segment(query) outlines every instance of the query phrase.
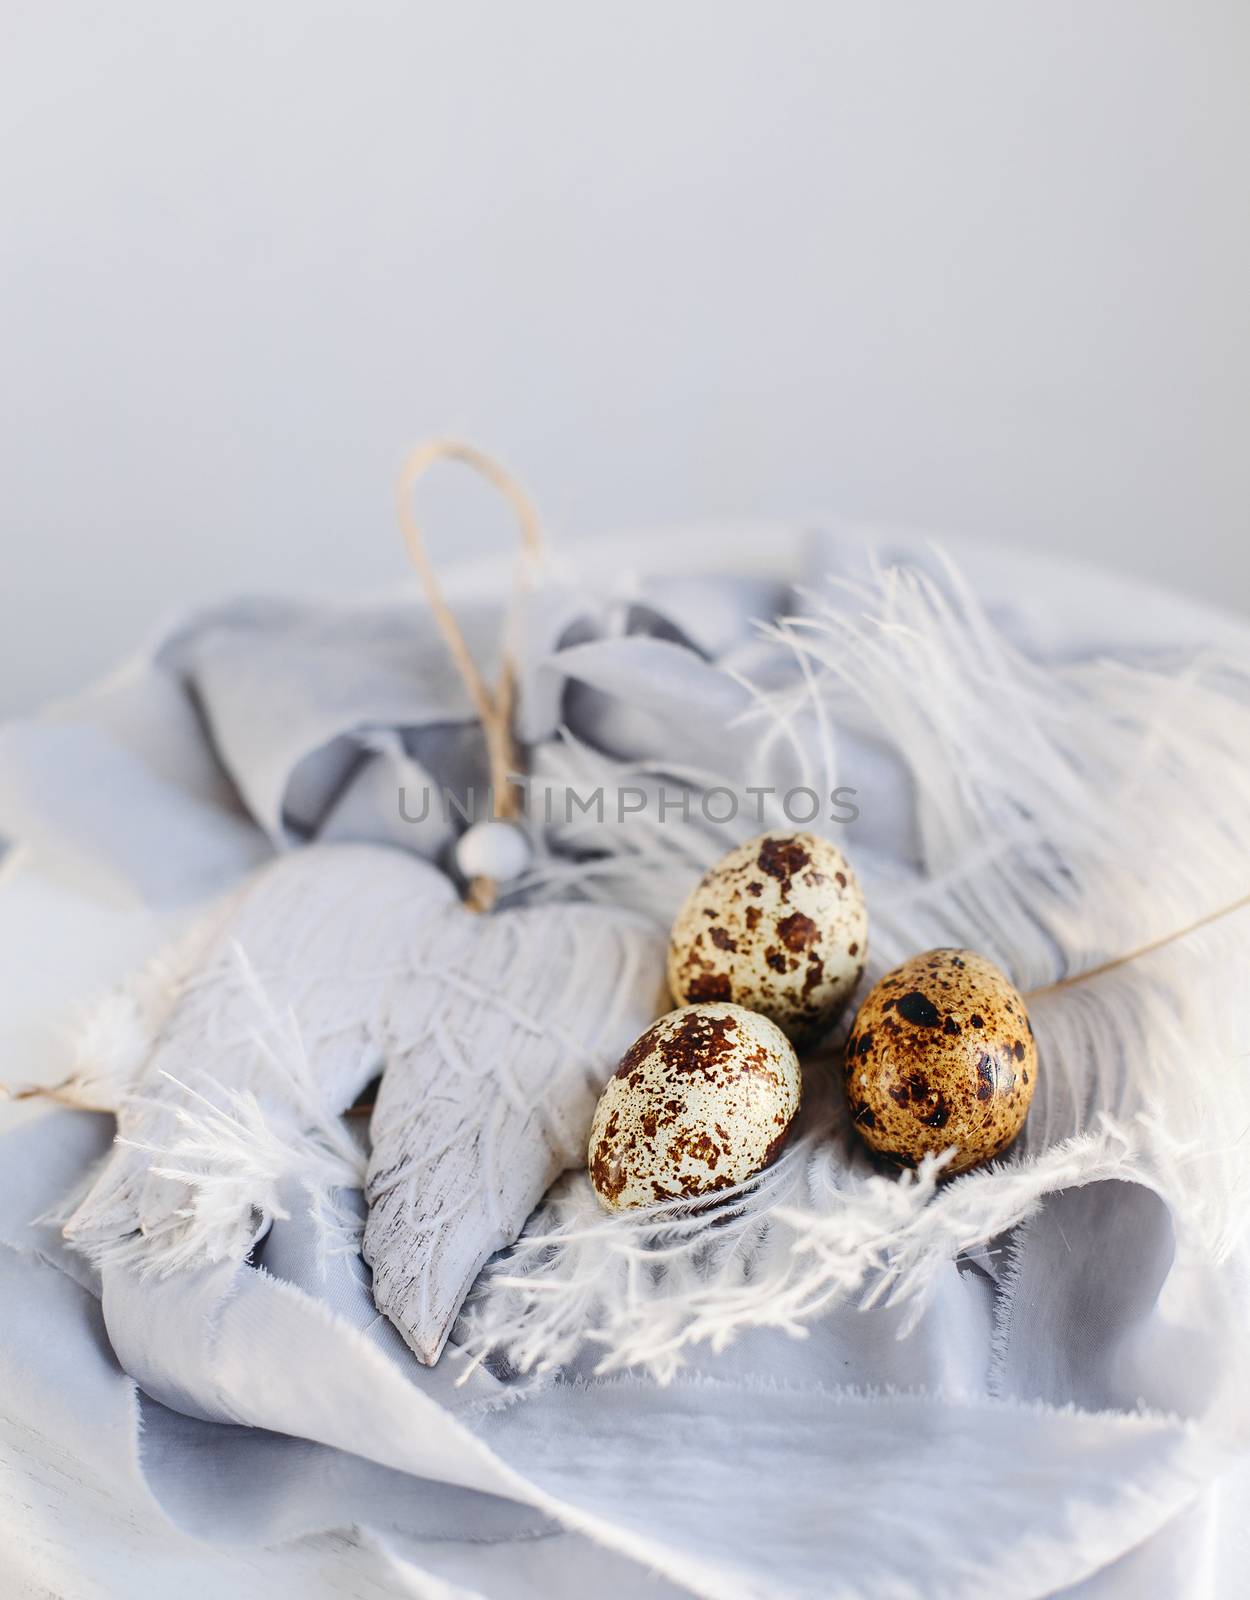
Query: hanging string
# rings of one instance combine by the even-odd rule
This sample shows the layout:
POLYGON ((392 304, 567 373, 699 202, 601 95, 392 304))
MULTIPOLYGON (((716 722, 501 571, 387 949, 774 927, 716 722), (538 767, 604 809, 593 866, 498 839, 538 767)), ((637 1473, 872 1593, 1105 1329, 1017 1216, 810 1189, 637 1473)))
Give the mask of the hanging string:
MULTIPOLYGON (((397 511, 408 552, 423 586, 430 610, 466 687, 481 724, 486 748, 493 815, 498 820, 512 820, 520 814, 520 789, 514 780, 520 762, 511 731, 516 680, 505 638, 498 680, 492 688, 486 681, 473 658, 461 628, 443 592, 412 509, 413 487, 438 463, 456 460, 477 472, 507 499, 517 519, 524 558, 535 564, 546 552, 539 515, 522 486, 493 458, 472 445, 450 439, 432 439, 413 449, 402 467, 398 484, 397 511)), ((465 902, 473 910, 488 911, 497 896, 495 880, 481 876, 470 881, 465 902)))

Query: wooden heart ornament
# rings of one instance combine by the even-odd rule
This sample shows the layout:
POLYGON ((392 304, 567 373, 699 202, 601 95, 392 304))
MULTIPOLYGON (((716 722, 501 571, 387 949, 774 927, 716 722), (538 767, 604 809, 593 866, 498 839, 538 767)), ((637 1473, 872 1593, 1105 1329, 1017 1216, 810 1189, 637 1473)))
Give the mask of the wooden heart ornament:
MULTIPOLYGON (((514 1239, 557 1174, 582 1162, 598 1093, 624 1050, 662 1008, 664 947, 659 931, 633 914, 583 902, 493 911, 501 871, 469 866, 465 904, 442 872, 400 852, 360 846, 304 849, 260 874, 228 912, 175 996, 131 1095, 119 1109, 119 1144, 65 1233, 101 1263, 163 1274, 218 1261, 244 1263, 299 1193, 326 1233, 351 1217, 335 1198, 360 1181, 360 1152, 339 1119, 373 1077, 382 1074, 371 1122, 363 1254, 373 1269, 374 1300, 423 1363, 436 1362, 469 1289, 486 1258, 514 1239)), ((483 841, 512 841, 514 861, 528 856, 529 841, 519 827, 518 761, 511 730, 513 680, 506 647, 498 682, 486 684, 441 590, 408 503, 415 481, 442 459, 465 462, 502 492, 515 510, 527 558, 542 554, 538 520, 525 492, 498 464, 471 446, 435 440, 412 453, 401 477, 399 515, 428 603, 480 719, 489 772, 492 817, 465 834, 463 862, 489 860, 483 841)))
POLYGON ((659 930, 632 914, 585 904, 552 905, 480 915, 460 904, 448 879, 431 865, 393 849, 347 845, 306 847, 262 870, 232 903, 173 988, 146 1057, 118 1110, 118 1140, 91 1190, 65 1225, 66 1237, 98 1261, 163 1276, 221 1261, 263 1260, 268 1227, 299 1204, 330 1214, 339 1193, 360 1184, 363 1163, 340 1115, 381 1070, 382 1084, 373 1112, 364 1254, 374 1269, 374 1298, 423 1363, 436 1361, 475 1275, 490 1254, 515 1239, 542 1194, 563 1169, 581 1164, 598 1093, 624 1050, 661 1008, 664 950, 659 930))

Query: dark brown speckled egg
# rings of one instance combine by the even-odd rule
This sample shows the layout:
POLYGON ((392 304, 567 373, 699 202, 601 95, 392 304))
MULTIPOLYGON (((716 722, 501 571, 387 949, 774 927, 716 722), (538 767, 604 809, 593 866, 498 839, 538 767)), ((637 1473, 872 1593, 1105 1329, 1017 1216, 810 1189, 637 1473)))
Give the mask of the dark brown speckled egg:
POLYGON ((953 1146, 957 1153, 944 1171, 949 1177, 991 1159, 1008 1148, 1023 1126, 1037 1082, 1037 1050, 1024 1002, 1013 984, 993 963, 966 949, 937 949, 915 956, 885 975, 860 1006, 845 1048, 845 1085, 854 1127, 869 1146, 894 1163, 910 1167, 953 1146))

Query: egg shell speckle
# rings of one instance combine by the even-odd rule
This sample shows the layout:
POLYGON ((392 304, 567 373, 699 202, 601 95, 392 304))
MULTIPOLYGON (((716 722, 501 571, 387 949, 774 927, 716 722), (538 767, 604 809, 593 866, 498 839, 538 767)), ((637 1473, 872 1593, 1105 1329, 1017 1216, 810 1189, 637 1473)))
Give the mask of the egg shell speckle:
POLYGON ((924 1155, 955 1147, 957 1154, 944 1174, 960 1173, 1003 1152, 1016 1137, 1028 1112, 1037 1080, 1037 1048, 1022 997, 996 965, 966 949, 937 949, 912 958, 884 976, 860 1006, 846 1045, 844 1076, 853 1125, 865 1142, 895 1164, 914 1167, 924 1155))
POLYGON ((742 1182, 769 1164, 781 1148, 799 1106, 801 1081, 798 1059, 784 1033, 766 1018, 731 1003, 687 1005, 660 1018, 626 1053, 603 1092, 594 1117, 588 1151, 589 1173, 600 1202, 609 1209, 623 1209, 710 1193, 742 1182))
POLYGON ((764 1014, 800 1042, 818 1037, 831 1027, 851 997, 861 975, 867 951, 867 913, 861 889, 844 855, 832 844, 814 833, 767 833, 735 849, 709 870, 682 906, 670 934, 668 969, 669 988, 677 1002, 730 1001, 764 1014))

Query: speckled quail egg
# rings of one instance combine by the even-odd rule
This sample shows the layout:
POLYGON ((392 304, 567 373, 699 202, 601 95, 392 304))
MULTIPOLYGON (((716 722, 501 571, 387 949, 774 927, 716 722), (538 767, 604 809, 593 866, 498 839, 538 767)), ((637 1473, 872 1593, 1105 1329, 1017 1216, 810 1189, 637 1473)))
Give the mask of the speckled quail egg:
POLYGON ((599 1200, 607 1209, 622 1209, 708 1194, 742 1182, 767 1166, 780 1151, 800 1102, 800 1067, 786 1034, 766 1018, 732 1003, 686 1005, 662 1017, 629 1048, 604 1090, 595 1113, 588 1150, 589 1174, 599 1200))
POLYGON ((867 914, 862 893, 847 860, 832 843, 810 832, 769 833, 736 848, 710 869, 685 902, 671 929, 668 958, 668 982, 676 1002, 730 1001, 766 1015, 799 1043, 817 1038, 832 1026, 852 995, 862 972, 867 950, 867 914))
POLYGON ((1015 1139, 1027 1115, 1037 1080, 1037 1048, 1023 999, 1007 977, 990 961, 966 949, 939 949, 915 956, 885 975, 861 1004, 845 1047, 845 1085, 855 1129, 872 1148, 898 1165, 915 1166, 924 1155, 954 1147, 957 1152, 944 1174, 959 1173, 1001 1154, 1015 1139))

